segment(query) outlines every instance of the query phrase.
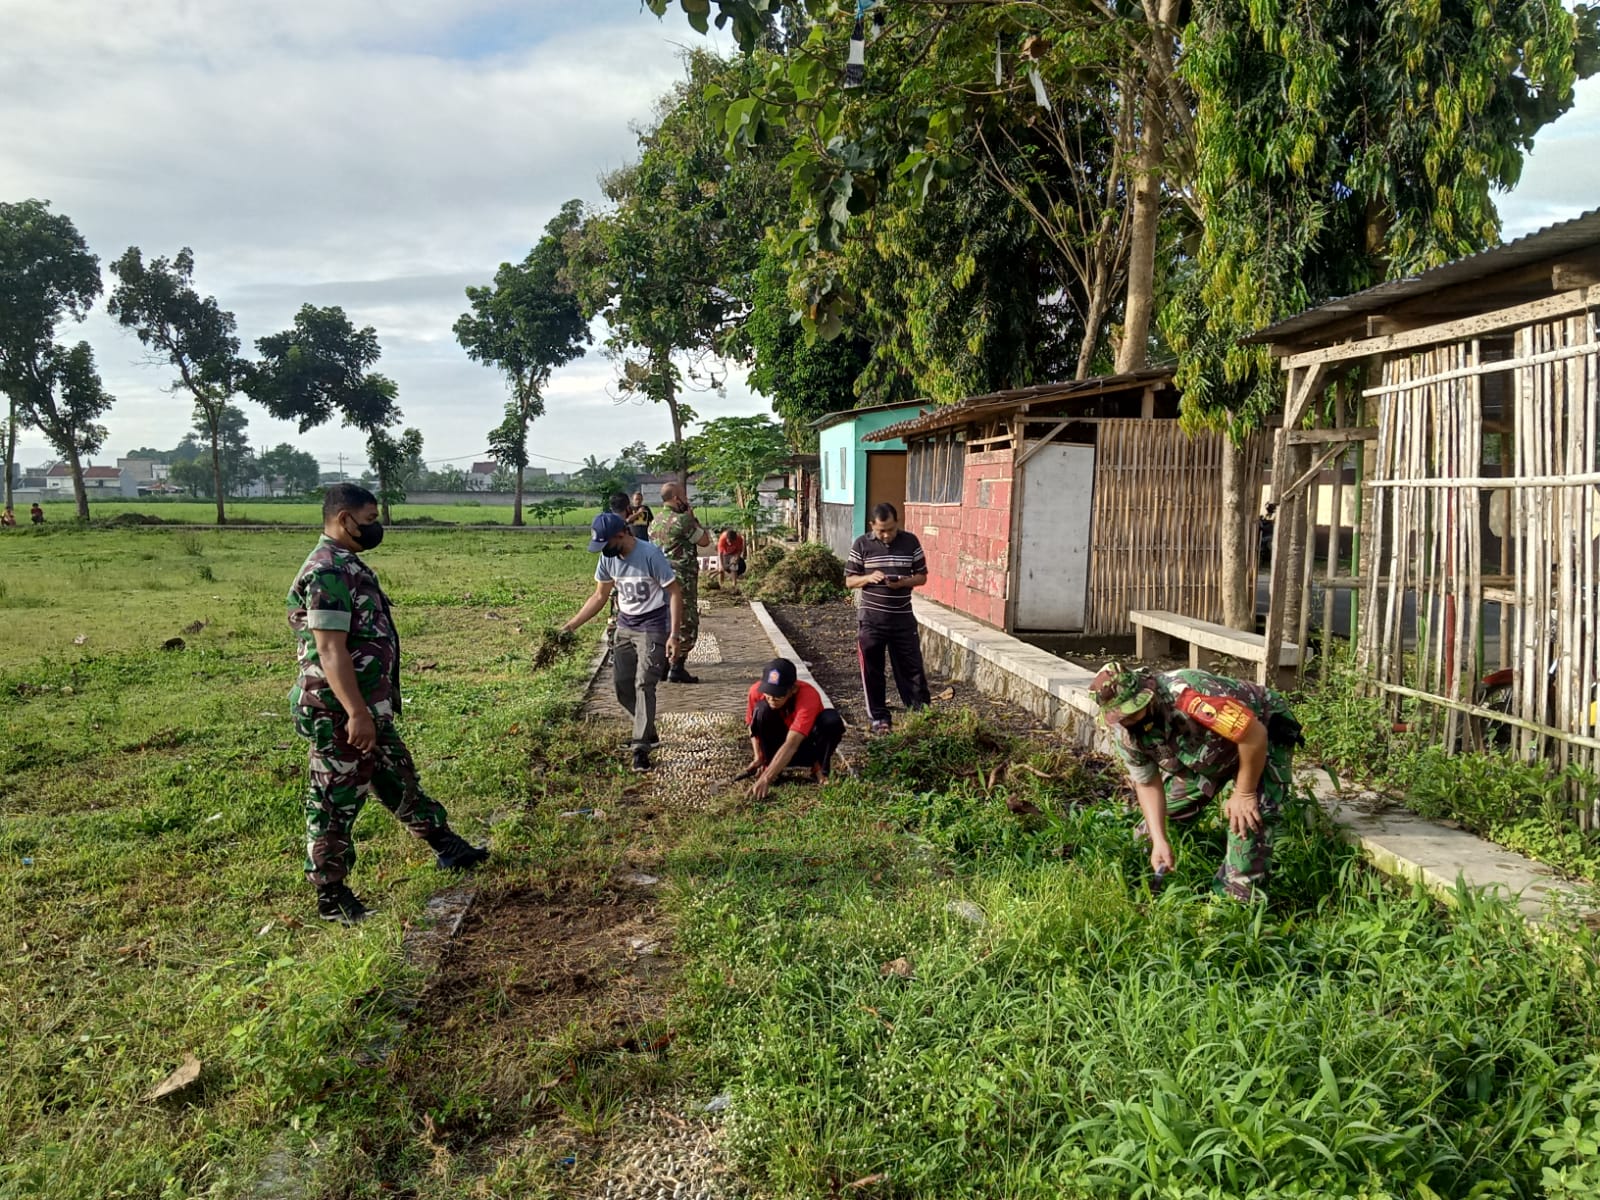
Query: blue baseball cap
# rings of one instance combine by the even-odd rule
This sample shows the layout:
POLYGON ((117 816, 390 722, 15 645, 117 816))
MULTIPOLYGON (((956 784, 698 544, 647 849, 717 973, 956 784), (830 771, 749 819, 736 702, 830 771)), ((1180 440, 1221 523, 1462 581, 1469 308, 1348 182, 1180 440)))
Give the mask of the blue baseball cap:
POLYGON ((624 517, 612 512, 605 512, 596 517, 592 523, 592 537, 588 545, 588 551, 599 554, 610 539, 627 531, 628 527, 624 517))

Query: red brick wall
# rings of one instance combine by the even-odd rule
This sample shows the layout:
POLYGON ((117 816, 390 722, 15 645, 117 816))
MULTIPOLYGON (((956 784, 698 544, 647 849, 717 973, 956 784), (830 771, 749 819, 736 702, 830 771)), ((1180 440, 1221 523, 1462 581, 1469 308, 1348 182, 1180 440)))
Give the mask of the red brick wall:
POLYGON ((920 539, 928 562, 929 581, 921 590, 927 597, 995 627, 1004 629, 1008 581, 1013 452, 1009 449, 966 455, 961 505, 906 504, 905 527, 920 539))

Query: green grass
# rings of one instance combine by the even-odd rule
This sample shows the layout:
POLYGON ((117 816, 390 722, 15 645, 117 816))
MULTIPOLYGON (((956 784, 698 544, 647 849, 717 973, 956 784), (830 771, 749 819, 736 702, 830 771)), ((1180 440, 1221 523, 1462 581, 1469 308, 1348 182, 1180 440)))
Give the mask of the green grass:
MULTIPOLYGON (((0 541, 0 826, 0 1174, 0 1196, 177 1196, 233 1193, 283 1135, 333 1154, 354 1143, 382 1106, 360 1055, 394 1029, 394 994, 408 982, 398 946, 404 926, 448 880, 380 807, 372 804, 357 827, 361 856, 354 881, 381 908, 378 918, 351 932, 319 925, 301 871, 304 755, 285 709, 293 662, 282 597, 311 542, 305 534, 192 533, 199 552, 172 535, 68 531, 0 541), (180 1099, 146 1104, 140 1098, 192 1050, 205 1064, 199 1084, 180 1099), (158 647, 195 620, 208 623, 178 652, 158 647)), ((406 651, 406 734, 428 789, 448 806, 456 826, 479 838, 495 817, 497 860, 486 881, 580 854, 589 831, 543 817, 531 806, 546 786, 527 770, 532 751, 569 710, 593 647, 593 633, 557 665, 533 675, 526 649, 542 624, 568 614, 590 588, 591 557, 551 536, 400 534, 369 557, 393 596, 406 651)))
MULTIPOLYGON (((212 501, 148 499, 90 499, 91 521, 110 520, 124 514, 146 514, 170 522, 212 525, 215 521, 215 507, 212 501)), ((397 523, 414 522, 477 525, 510 525, 513 513, 512 506, 486 502, 480 504, 425 504, 403 503, 392 506, 392 515, 397 523)), ((226 506, 229 523, 303 525, 322 525, 320 503, 282 500, 266 501, 230 500, 226 506)), ((75 504, 69 500, 44 502, 47 526, 70 524, 76 520, 75 504)), ((590 501, 575 504, 562 518, 562 523, 577 529, 587 525, 599 508, 590 501)), ((703 520, 713 525, 732 520, 733 509, 709 506, 699 510, 703 520)), ((27 504, 18 507, 19 519, 27 529, 27 504)), ((525 509, 525 521, 532 525, 536 518, 525 509)))
POLYGON ((865 781, 836 784, 807 805, 709 828, 678 850, 680 948, 689 958, 686 1012, 706 1077, 734 1093, 731 1143, 749 1173, 774 1195, 830 1197, 852 1181, 883 1175, 872 1193, 902 1197, 1443 1197, 1540 1195, 1549 1131, 1573 1114, 1578 1164, 1574 1197, 1600 1179, 1593 1103, 1600 1085, 1593 948, 1535 938, 1508 908, 1467 897, 1448 914, 1423 895, 1394 891, 1361 869, 1320 821, 1285 837, 1270 909, 1213 899, 1205 885, 1222 849, 1218 828, 1182 837, 1177 877, 1152 899, 1128 814, 1084 799, 1109 786, 1067 760, 1035 760, 1055 781, 1014 772, 990 792, 988 770, 1016 752, 975 742, 971 720, 906 723, 895 738, 875 743, 865 781), (1005 811, 1005 794, 1029 797, 1050 814, 1025 825, 1005 811), (892 784, 935 767, 943 783, 910 791, 892 784), (911 979, 883 970, 905 957, 911 979))

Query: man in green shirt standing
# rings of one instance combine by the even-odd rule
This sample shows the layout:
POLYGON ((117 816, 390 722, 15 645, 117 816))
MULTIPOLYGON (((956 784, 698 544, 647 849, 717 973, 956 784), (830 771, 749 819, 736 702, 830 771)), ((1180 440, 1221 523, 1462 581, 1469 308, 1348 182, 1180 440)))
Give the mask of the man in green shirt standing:
POLYGON ((378 547, 383 537, 376 499, 368 490, 352 484, 333 484, 324 493, 324 534, 301 568, 286 599, 288 621, 298 640, 299 675, 290 695, 297 733, 308 740, 310 784, 306 801, 307 879, 317 888, 318 916, 351 925, 369 914, 345 881, 356 860, 352 829, 370 794, 435 851, 440 868, 465 871, 488 859, 488 850, 470 845, 450 828, 445 809, 422 790, 412 758, 394 723, 402 708, 399 684, 400 645, 388 601, 375 575, 357 554, 378 547))
POLYGON ((665 554, 682 589, 683 614, 675 654, 669 664, 667 682, 698 683, 698 678, 687 672, 686 661, 697 641, 699 628, 698 585, 700 551, 711 544, 711 534, 696 518, 680 485, 670 482, 662 486, 661 497, 665 512, 656 519, 654 541, 665 554))

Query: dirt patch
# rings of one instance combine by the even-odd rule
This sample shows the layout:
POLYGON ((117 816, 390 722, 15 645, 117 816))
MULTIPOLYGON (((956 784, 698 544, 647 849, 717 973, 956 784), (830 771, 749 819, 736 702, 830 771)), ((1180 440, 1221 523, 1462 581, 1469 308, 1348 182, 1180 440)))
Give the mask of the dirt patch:
POLYGON ((657 911, 653 888, 620 884, 594 892, 560 884, 546 889, 519 887, 478 899, 444 954, 421 1003, 422 1014, 435 1028, 446 1032, 463 1023, 478 1028, 486 1021, 554 1034, 578 1022, 590 1028, 635 1029, 664 1015, 666 998, 659 983, 666 970, 662 956, 668 932, 657 911))
MULTIPOLYGON (((768 605, 768 610, 851 727, 847 742, 857 740, 870 724, 861 687, 856 647, 858 614, 853 604, 847 600, 815 605, 768 605)), ((1054 734, 1031 713, 1017 706, 989 697, 972 685, 931 674, 928 679, 936 708, 955 707, 972 708, 986 725, 1002 733, 1029 736, 1054 734)), ((887 687, 891 710, 902 711, 890 674, 887 687)))

